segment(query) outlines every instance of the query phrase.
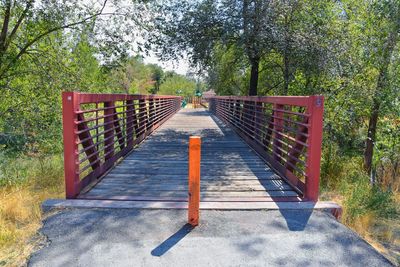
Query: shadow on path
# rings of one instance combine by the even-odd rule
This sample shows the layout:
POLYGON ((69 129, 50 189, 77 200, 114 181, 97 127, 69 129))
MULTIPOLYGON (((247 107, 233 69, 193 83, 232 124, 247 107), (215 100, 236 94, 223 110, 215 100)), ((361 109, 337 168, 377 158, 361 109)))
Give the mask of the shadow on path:
POLYGON ((175 233, 167 239, 164 241, 158 246, 151 251, 151 255, 159 257, 163 255, 167 252, 181 240, 195 228, 189 224, 185 224, 175 233))
MULTIPOLYGON (((272 193, 270 184, 263 182, 263 180, 260 180, 260 184, 265 188, 265 191, 271 195, 271 198, 279 208, 279 211, 284 218, 290 231, 304 231, 312 214, 315 203, 312 204, 308 209, 304 209, 299 212, 295 212, 294 213, 295 209, 288 209, 285 202, 284 198, 277 196, 273 196, 272 193)), ((221 130, 225 134, 230 130, 234 132, 239 138, 253 150, 255 154, 269 166, 269 165, 264 158, 251 148, 251 147, 239 134, 240 130, 227 123, 223 121, 213 114, 209 113, 210 116, 221 130)), ((257 170, 251 165, 246 166, 260 179, 263 176, 257 175, 257 170)), ((275 186, 279 187, 280 183, 275 186)), ((273 171, 272 166, 270 171, 273 171)), ((288 185, 285 181, 284 183, 288 185)))

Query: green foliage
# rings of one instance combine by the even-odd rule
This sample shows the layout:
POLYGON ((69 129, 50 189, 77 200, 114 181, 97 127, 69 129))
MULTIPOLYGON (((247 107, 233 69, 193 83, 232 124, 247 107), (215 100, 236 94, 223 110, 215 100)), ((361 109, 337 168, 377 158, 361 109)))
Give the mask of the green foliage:
MULTIPOLYGON (((261 7, 261 1, 204 1, 193 2, 185 1, 181 4, 173 1, 159 8, 164 16, 155 23, 159 39, 157 45, 164 49, 165 55, 174 56, 188 52, 193 64, 201 65, 207 72, 206 83, 220 95, 247 95, 253 66, 253 59, 260 55, 258 75, 258 95, 302 95, 323 94, 325 98, 324 129, 324 155, 330 154, 327 161, 323 161, 323 175, 334 178, 341 167, 335 157, 349 156, 359 158, 364 157, 364 166, 369 172, 368 158, 373 157, 372 166, 373 172, 378 169, 376 180, 382 184, 383 176, 389 176, 381 172, 390 165, 392 185, 399 179, 399 139, 400 93, 399 44, 400 15, 399 0, 385 1, 268 1, 269 5, 264 9, 260 8, 258 14, 253 14, 251 8, 261 7), (264 31, 257 31, 256 27, 265 27, 264 31), (258 21, 259 14, 264 14, 263 19, 258 21)), ((336 184, 329 178, 324 185, 329 186, 336 184)))
POLYGON ((63 159, 59 153, 54 155, 50 154, 39 156, 32 156, 19 153, 18 154, 0 155, 0 186, 16 186, 29 184, 38 188, 59 187, 61 183, 61 179, 63 178, 63 159))
POLYGON ((346 212, 346 216, 347 220, 352 221, 357 217, 364 215, 369 212, 371 212, 378 218, 392 218, 398 215, 398 211, 393 197, 393 193, 389 190, 384 190, 376 186, 371 186, 368 177, 361 171, 352 170, 352 171, 348 173, 348 180, 342 182, 342 192, 345 197, 344 204, 346 212))
POLYGON ((109 76, 108 88, 114 92, 117 92, 131 94, 147 94, 151 90, 153 86, 152 73, 152 69, 144 64, 142 58, 138 56, 134 57, 127 58, 121 61, 117 67, 112 67, 108 74, 109 76))
POLYGON ((164 95, 180 95, 186 97, 193 96, 196 89, 196 81, 193 79, 177 74, 170 72, 165 75, 166 76, 165 81, 161 84, 159 94, 164 95))
POLYGON ((323 147, 321 162, 321 186, 323 189, 336 190, 339 185, 340 185, 340 181, 343 177, 343 172, 345 157, 341 153, 340 149, 336 143, 331 142, 327 141, 330 143, 323 147))

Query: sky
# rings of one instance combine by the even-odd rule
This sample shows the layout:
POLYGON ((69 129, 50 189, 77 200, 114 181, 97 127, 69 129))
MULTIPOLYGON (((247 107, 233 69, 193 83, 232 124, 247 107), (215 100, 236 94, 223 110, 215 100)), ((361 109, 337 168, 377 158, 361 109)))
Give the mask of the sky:
MULTIPOLYGON (((178 60, 160 61, 157 56, 153 52, 152 54, 151 51, 149 56, 144 56, 143 61, 147 64, 156 64, 160 66, 165 70, 170 71, 174 71, 179 74, 184 75, 186 75, 189 71, 189 65, 188 61, 184 59, 178 60)), ((87 3, 98 5, 100 8, 104 0, 82 0, 84 4, 89 4, 87 3)), ((104 13, 111 13, 115 10, 111 0, 106 5, 104 11, 104 13)))
POLYGON ((159 60, 156 55, 153 54, 155 53, 151 53, 150 56, 145 56, 144 59, 144 63, 149 64, 156 64, 160 66, 165 70, 171 71, 175 71, 177 73, 182 75, 186 75, 189 70, 189 64, 186 59, 176 60, 172 61, 172 60, 164 62, 159 60))

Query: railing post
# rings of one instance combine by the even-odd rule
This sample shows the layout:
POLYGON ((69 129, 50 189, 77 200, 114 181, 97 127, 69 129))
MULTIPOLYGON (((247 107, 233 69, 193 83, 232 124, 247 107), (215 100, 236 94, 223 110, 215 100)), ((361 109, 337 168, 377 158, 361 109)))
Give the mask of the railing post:
POLYGON ((146 100, 144 99, 140 99, 139 102, 139 126, 141 134, 141 135, 145 133, 146 132, 147 114, 146 100))
POLYGON ((209 111, 213 114, 215 115, 215 100, 214 98, 210 98, 209 101, 209 111))
POLYGON ((62 92, 62 104, 63 126, 64 157, 64 170, 66 190, 66 198, 70 199, 72 198, 76 198, 80 191, 79 170, 78 140, 76 132, 77 130, 77 126, 75 122, 77 118, 76 113, 79 109, 79 93, 71 92, 62 92))
POLYGON ((263 140, 261 132, 262 127, 264 120, 263 107, 262 102, 256 102, 255 105, 255 125, 254 138, 259 141, 262 142, 263 140))
POLYGON ((174 103, 175 103, 175 113, 179 111, 181 107, 181 103, 183 99, 183 97, 176 99, 174 103))
POLYGON ((126 145, 125 140, 124 134, 122 133, 122 129, 120 121, 117 112, 117 108, 116 110, 115 105, 114 103, 113 116, 113 120, 115 133, 117 137, 119 145, 120 145, 120 150, 122 150, 125 146, 126 145))
POLYGON ((240 127, 241 125, 241 113, 240 104, 240 100, 236 100, 235 103, 235 111, 234 115, 235 123, 235 127, 240 127))
POLYGON ((82 131, 78 136, 79 140, 85 140, 81 142, 82 147, 85 149, 85 154, 86 154, 91 165, 93 170, 97 169, 100 165, 99 156, 98 152, 97 147, 96 147, 90 132, 87 125, 84 121, 84 115, 79 113, 76 117, 78 123, 77 129, 78 131, 82 131))
POLYGON ((155 111, 155 117, 156 121, 159 121, 160 116, 162 116, 162 112, 161 114, 160 111, 161 107, 160 98, 156 98, 158 99, 155 99, 155 105, 154 103, 155 107, 154 109, 155 111))
POLYGON ((133 148, 134 132, 135 122, 134 124, 134 119, 136 119, 135 114, 134 100, 127 100, 126 103, 127 108, 126 109, 126 132, 127 146, 130 150, 131 149, 133 148))
POLYGON ((323 132, 323 111, 324 97, 319 95, 311 96, 307 111, 310 115, 309 122, 310 126, 308 142, 308 155, 307 162, 305 188, 305 192, 304 197, 311 201, 318 201, 319 187, 320 171, 321 149, 323 132))
POLYGON ((201 138, 197 136, 191 136, 189 139, 189 178, 188 176, 189 184, 189 189, 188 212, 188 223, 196 227, 199 223, 199 217, 200 195, 200 172, 201 150, 201 138))
POLYGON ((228 100, 229 102, 229 113, 233 115, 230 116, 234 117, 234 100, 230 99, 228 100))
POLYGON ((282 120, 284 113, 276 110, 283 110, 284 106, 280 104, 274 104, 274 115, 275 113, 274 123, 273 127, 275 132, 273 134, 273 143, 274 159, 279 162, 282 162, 281 157, 280 159, 279 155, 282 155, 280 148, 282 147, 282 143, 280 141, 282 140, 283 120, 282 120))
POLYGON ((111 159, 114 155, 114 122, 113 124, 114 116, 114 110, 115 110, 113 102, 104 102, 104 109, 105 107, 104 114, 105 118, 104 119, 104 131, 105 131, 104 136, 105 142, 104 141, 105 150, 104 148, 105 157, 105 161, 107 161, 111 159))
POLYGON ((248 131, 244 131, 244 134, 251 138, 254 138, 254 119, 255 119, 254 115, 255 106, 255 102, 251 101, 244 101, 243 106, 243 113, 242 118, 243 116, 243 121, 244 129, 248 128, 248 131), (254 102, 254 106, 253 104, 254 102))
POLYGON ((154 114, 155 116, 154 111, 154 99, 151 97, 149 100, 149 110, 148 121, 147 130, 149 130, 154 124, 154 118, 155 120, 154 114))

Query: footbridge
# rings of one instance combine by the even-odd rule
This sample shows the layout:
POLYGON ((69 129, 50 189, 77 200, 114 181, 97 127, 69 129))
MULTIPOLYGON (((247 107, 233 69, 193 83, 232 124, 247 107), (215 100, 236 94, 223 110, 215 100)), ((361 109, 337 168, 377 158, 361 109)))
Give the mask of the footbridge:
POLYGON ((181 108, 181 96, 102 94, 90 94, 66 91, 63 95, 63 124, 66 195, 67 199, 80 199, 74 205, 88 206, 92 205, 126 207, 155 208, 186 208, 188 199, 188 141, 190 136, 201 136, 201 163, 200 209, 256 209, 331 208, 338 213, 338 206, 331 203, 318 202, 323 116, 323 96, 300 96, 286 97, 274 96, 260 97, 218 96, 199 101, 198 108, 181 108))

